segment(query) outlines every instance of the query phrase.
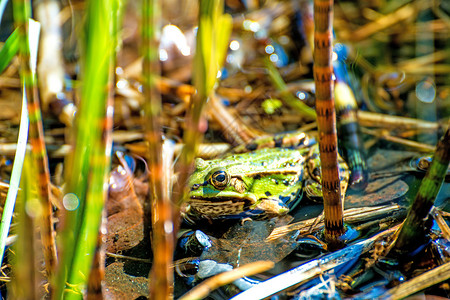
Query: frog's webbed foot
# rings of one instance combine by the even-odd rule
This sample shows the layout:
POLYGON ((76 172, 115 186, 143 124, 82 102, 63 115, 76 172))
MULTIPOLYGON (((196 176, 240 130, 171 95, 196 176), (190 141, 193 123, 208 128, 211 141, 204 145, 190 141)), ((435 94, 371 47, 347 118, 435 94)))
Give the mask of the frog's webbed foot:
POLYGON ((191 218, 190 218, 189 214, 190 210, 190 205, 189 205, 185 203, 181 206, 180 211, 180 216, 182 220, 184 220, 187 224, 191 225, 195 225, 195 221, 191 218))

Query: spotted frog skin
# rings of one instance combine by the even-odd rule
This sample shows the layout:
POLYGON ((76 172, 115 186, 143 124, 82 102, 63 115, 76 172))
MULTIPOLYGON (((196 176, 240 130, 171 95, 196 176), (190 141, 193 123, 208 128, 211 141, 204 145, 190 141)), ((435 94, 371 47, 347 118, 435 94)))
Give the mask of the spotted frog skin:
MULTIPOLYGON (((192 220, 200 218, 213 219, 253 217, 270 217, 284 215, 294 208, 300 201, 306 180, 311 187, 307 189, 311 197, 320 197, 320 167, 317 162, 319 148, 315 145, 310 146, 310 141, 303 132, 299 137, 297 132, 297 137, 281 135, 269 138, 260 138, 258 142, 254 142, 237 148, 229 155, 222 158, 210 160, 196 159, 195 169, 189 180, 189 197, 185 209, 187 218, 192 220), (245 151, 253 150, 246 153, 239 153, 245 151)), ((348 169, 341 159, 341 174, 348 179, 348 169)))

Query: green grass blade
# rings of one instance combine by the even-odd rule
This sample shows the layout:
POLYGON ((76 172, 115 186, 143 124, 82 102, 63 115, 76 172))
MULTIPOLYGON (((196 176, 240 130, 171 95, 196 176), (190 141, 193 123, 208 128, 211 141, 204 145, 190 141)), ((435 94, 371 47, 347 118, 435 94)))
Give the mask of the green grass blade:
POLYGON ((217 0, 202 0, 200 4, 199 29, 198 30, 195 60, 194 83, 200 98, 208 97, 212 91, 217 79, 217 74, 223 63, 227 51, 227 47, 232 28, 232 20, 231 16, 223 13, 223 1, 217 0))
POLYGON ((178 170, 180 175, 178 184, 173 194, 178 198, 174 200, 178 203, 182 202, 184 193, 184 184, 187 180, 188 176, 191 172, 198 145, 203 134, 199 131, 199 124, 203 108, 208 98, 213 92, 214 86, 217 81, 217 76, 218 72, 222 66, 226 53, 232 26, 232 21, 231 17, 223 13, 224 3, 222 0, 202 0, 200 3, 199 25, 197 34, 196 49, 194 60, 193 82, 197 92, 192 99, 186 119, 187 127, 183 139, 185 143, 181 155, 178 166, 178 170))
POLYGON ((23 92, 22 109, 16 153, 14 159, 10 183, 2 215, 0 227, 0 264, 3 262, 4 252, 5 251, 6 239, 8 235, 15 204, 20 182, 22 170, 24 162, 26 150, 28 134, 28 123, 29 125, 26 103, 25 93, 23 92))
POLYGON ((109 168, 111 145, 111 140, 107 138, 106 132, 110 130, 112 125, 112 109, 108 104, 110 82, 112 75, 115 48, 117 39, 114 37, 116 12, 114 11, 118 6, 115 0, 87 1, 84 56, 81 94, 81 99, 75 125, 75 146, 72 155, 68 158, 66 170, 66 188, 65 193, 71 195, 73 200, 77 202, 75 207, 66 207, 65 214, 65 225, 61 233, 61 241, 62 251, 61 266, 58 272, 55 299, 81 299, 85 288, 94 255, 104 202, 106 196, 105 183, 109 168), (64 287, 66 291, 63 296, 64 287))
POLYGON ((17 54, 19 47, 18 29, 15 29, 11 35, 8 38, 0 51, 0 74, 3 72, 10 63, 13 57, 17 54))

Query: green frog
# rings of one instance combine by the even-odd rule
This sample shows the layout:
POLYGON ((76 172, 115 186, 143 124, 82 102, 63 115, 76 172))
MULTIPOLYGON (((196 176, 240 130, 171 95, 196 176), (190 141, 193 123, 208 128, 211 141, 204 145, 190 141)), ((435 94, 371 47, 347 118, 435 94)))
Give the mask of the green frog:
MULTIPOLYGON (((189 220, 201 218, 211 219, 257 217, 271 217, 284 215, 294 208, 300 202, 304 189, 310 198, 321 198, 319 153, 317 144, 304 133, 291 133, 259 138, 251 143, 236 148, 228 155, 222 158, 209 160, 197 159, 195 163, 195 169, 189 180, 189 197, 185 208, 185 218, 189 220)), ((340 157, 341 190, 345 195, 349 174, 348 167, 340 157)))

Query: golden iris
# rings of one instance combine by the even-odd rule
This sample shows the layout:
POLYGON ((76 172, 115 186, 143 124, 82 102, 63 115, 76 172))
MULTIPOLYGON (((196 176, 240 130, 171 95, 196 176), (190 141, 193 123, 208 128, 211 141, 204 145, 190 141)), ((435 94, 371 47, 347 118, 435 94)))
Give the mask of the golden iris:
POLYGON ((226 172, 223 170, 216 170, 211 176, 211 183, 215 188, 220 189, 224 189, 229 183, 230 179, 230 175, 226 172))

